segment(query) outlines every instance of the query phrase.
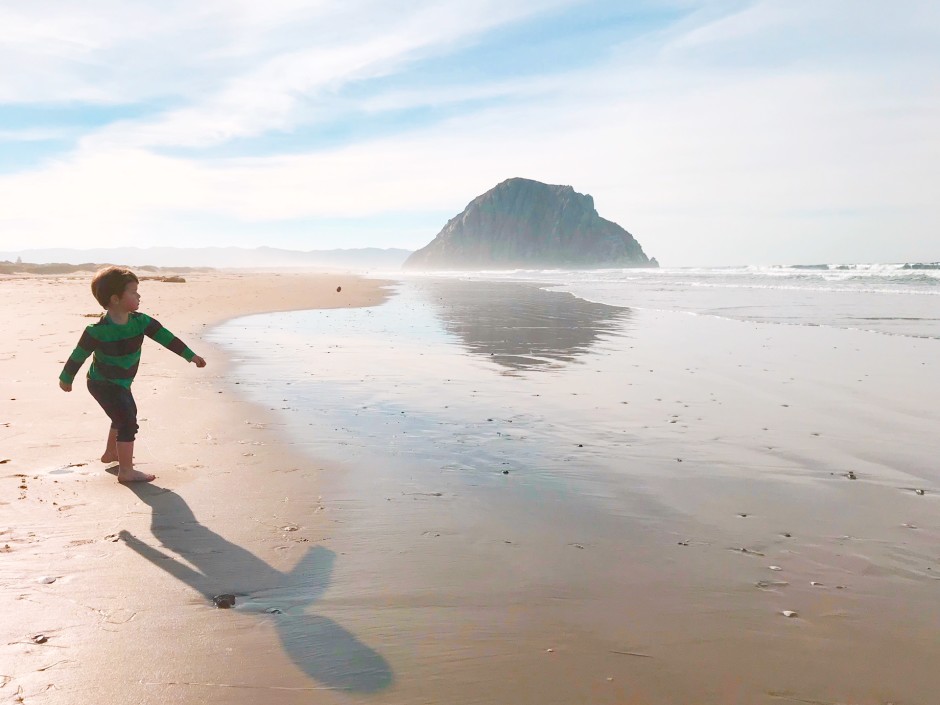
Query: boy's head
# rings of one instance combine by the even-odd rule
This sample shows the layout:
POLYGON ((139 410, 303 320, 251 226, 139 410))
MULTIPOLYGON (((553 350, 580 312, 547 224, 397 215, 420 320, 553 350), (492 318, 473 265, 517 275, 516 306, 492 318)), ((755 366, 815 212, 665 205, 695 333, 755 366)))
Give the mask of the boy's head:
POLYGON ((108 308, 112 295, 121 298, 128 284, 133 283, 139 283, 139 279, 133 272, 126 268, 113 266, 109 266, 98 271, 94 276, 91 283, 91 289, 95 298, 103 308, 108 308))

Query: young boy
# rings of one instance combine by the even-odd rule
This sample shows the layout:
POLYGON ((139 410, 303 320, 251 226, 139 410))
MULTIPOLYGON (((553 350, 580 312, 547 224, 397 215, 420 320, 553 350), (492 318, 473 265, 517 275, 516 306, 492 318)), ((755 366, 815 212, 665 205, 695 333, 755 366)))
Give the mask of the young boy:
POLYGON ((138 368, 143 337, 147 335, 201 369, 207 363, 154 319, 137 311, 141 298, 138 292, 139 279, 128 269, 111 266, 98 271, 91 282, 92 293, 106 312, 97 323, 87 326, 59 377, 61 390, 71 392, 73 379, 88 356, 95 355, 87 376, 87 384, 90 392, 112 421, 102 462, 119 462, 118 482, 151 482, 156 476, 135 470, 133 466, 133 448, 137 429, 137 408, 130 389, 138 368))

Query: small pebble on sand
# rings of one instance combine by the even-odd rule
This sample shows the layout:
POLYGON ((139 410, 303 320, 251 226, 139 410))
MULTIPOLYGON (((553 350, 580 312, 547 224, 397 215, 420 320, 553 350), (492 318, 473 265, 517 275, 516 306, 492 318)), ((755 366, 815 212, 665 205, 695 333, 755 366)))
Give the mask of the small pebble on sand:
POLYGON ((760 580, 755 583, 755 586, 762 589, 771 588, 787 587, 789 583, 785 581, 772 581, 760 580))
POLYGON ((793 618, 798 617, 798 613, 794 611, 788 610, 784 610, 783 612, 782 610, 782 615, 788 618, 793 618))
POLYGON ((221 609, 228 609, 235 605, 236 599, 234 595, 230 594, 220 594, 213 597, 213 601, 216 606, 221 609))

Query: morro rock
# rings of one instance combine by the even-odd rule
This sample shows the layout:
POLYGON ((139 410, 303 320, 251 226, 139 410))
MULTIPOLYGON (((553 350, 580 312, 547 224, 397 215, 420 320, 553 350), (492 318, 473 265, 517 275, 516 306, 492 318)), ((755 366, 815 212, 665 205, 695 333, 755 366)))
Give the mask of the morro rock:
POLYGON ((575 192, 571 186, 551 185, 523 178, 510 178, 476 198, 458 215, 450 220, 432 242, 412 254, 403 264, 406 269, 458 269, 653 267, 659 266, 656 260, 648 258, 632 235, 620 226, 599 216, 591 196, 575 192))

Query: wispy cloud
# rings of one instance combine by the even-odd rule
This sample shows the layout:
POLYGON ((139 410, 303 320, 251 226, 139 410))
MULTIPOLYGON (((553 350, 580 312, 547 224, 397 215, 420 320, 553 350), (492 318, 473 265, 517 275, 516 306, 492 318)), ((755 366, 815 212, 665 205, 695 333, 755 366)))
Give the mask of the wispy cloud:
MULTIPOLYGON (((600 213, 632 229, 651 253, 673 263, 780 259, 825 257, 863 233, 866 252, 914 258, 940 215, 931 187, 940 175, 939 21, 932 4, 913 1, 889 10, 868 2, 650 2, 631 14, 608 3, 426 1, 401 8, 363 0, 349 2, 179 5, 173 18, 131 13, 116 3, 112 23, 63 18, 32 34, 0 21, 0 36, 17 35, 22 53, 43 57, 60 82, 62 100, 170 103, 87 131, 71 152, 0 175, 0 240, 8 250, 23 236, 31 243, 112 244, 130 239, 186 245, 201 237, 224 238, 223 226, 207 233, 204 222, 270 224, 266 243, 309 248, 364 244, 336 220, 348 218, 372 238, 393 215, 454 214, 474 196, 511 175, 569 184, 594 195, 600 213), (493 58, 513 56, 500 34, 539 21, 542 65, 515 76, 493 58), (123 51, 136 71, 165 58, 167 65, 135 85, 127 71, 90 70, 123 51), (200 29, 207 37, 191 56, 176 57, 163 39, 182 37, 187 47, 200 29), (311 147, 290 136, 312 131, 353 135, 311 147), (557 61, 559 48, 576 48, 580 41, 590 62, 557 61), (373 133, 342 128, 383 121, 395 126, 373 133), (271 134, 285 135, 274 153, 262 149, 271 134), (441 63, 476 69, 435 73, 441 63), (135 53, 130 45, 157 43, 135 53), (302 238, 295 224, 310 223, 302 238)), ((0 78, 0 101, 42 102, 41 91, 0 78)), ((435 233, 400 228, 375 245, 420 246, 435 233)), ((3 128, 3 135, 31 134, 22 126, 3 128)))

